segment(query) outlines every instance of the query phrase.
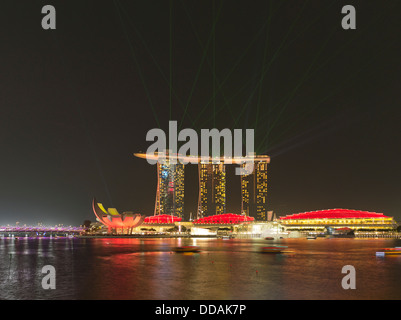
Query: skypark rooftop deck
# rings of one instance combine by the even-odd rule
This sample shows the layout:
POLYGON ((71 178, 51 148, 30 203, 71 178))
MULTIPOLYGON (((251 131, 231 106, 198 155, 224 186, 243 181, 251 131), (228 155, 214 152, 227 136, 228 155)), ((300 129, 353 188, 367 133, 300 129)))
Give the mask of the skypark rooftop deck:
MULTIPOLYGON (((208 156, 206 157, 200 156, 196 156, 177 154, 155 153, 154 154, 138 153, 134 153, 134 156, 145 159, 150 160, 157 161, 160 159, 171 159, 173 158, 180 162, 193 163, 201 163, 199 162, 210 163, 216 161, 229 164, 241 164, 245 162, 246 157, 212 157, 208 156)), ((248 155, 246 161, 263 162, 270 163, 270 157, 266 155, 248 155)))

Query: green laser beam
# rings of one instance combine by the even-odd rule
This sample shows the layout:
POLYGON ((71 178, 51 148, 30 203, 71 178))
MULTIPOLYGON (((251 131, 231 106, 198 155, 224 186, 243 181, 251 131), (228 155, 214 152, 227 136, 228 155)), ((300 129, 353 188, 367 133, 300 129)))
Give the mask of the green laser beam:
MULTIPOLYGON (((191 27, 200 47, 203 52, 205 49, 193 23, 192 20, 183 0, 181 0, 182 5, 185 12, 191 25, 191 27)), ((214 80, 216 81, 219 86, 220 83, 219 78, 216 73, 215 68, 213 68, 213 64, 209 62, 211 61, 206 57, 206 61, 209 65, 213 73, 214 80)), ((223 91, 221 91, 222 96, 226 104, 228 104, 227 99, 223 91)), ((231 117, 235 120, 231 109, 229 107, 229 112, 231 117)), ((219 113, 219 112, 220 111, 216 112, 219 113)))
MULTIPOLYGON (((266 37, 264 51, 263 57, 262 68, 263 69, 265 65, 267 56, 267 52, 269 36, 270 27, 272 15, 271 4, 272 3, 270 0, 269 5, 269 10, 270 14, 268 19, 269 23, 268 22, 266 33, 266 37)), ((260 107, 262 94, 263 81, 264 77, 261 73, 261 75, 259 83, 259 91, 257 103, 256 114, 256 122, 255 127, 257 128, 260 107)))
MULTIPOLYGON (((118 0, 116 0, 118 4, 119 2, 120 9, 125 15, 127 19, 128 24, 134 29, 135 33, 139 39, 142 43, 143 46, 151 58, 154 64, 160 73, 163 79, 167 84, 169 88, 172 92, 173 97, 175 98, 181 108, 184 109, 184 106, 182 101, 175 91, 173 86, 169 84, 171 83, 171 82, 165 74, 160 65, 156 60, 154 56, 143 38, 141 34, 135 26, 130 20, 131 18, 128 13, 121 4, 118 0)), ((188 113, 187 116, 192 123, 192 118, 188 113)))
POLYGON ((150 106, 158 127, 160 127, 160 124, 150 95, 143 76, 141 69, 135 54, 135 51, 129 39, 128 34, 125 27, 124 26, 123 19, 115 1, 115 0, 113 2, 115 5, 118 15, 120 19, 120 23, 122 27, 125 36, 130 49, 130 51, 137 69, 138 74, 140 78, 146 94, 150 106))
MULTIPOLYGON (((353 42, 354 44, 356 35, 355 36, 350 38, 350 40, 345 43, 346 44, 340 47, 335 51, 333 55, 332 55, 321 64, 320 65, 314 72, 316 72, 319 70, 336 56, 337 56, 341 49, 342 51, 348 44, 352 42, 353 42)), ((375 20, 372 20, 370 24, 364 28, 362 29, 364 30, 368 29, 369 26, 376 24, 379 20, 381 18, 385 15, 384 14, 382 11, 382 14, 378 15, 375 20)), ((303 119, 305 117, 306 113, 304 111, 303 113, 302 113, 304 116, 303 119)), ((293 125, 294 127, 295 122, 292 122, 291 128, 293 125)), ((263 141, 266 140, 267 135, 266 135, 263 141)), ((300 118, 297 118, 298 122, 302 117, 300 118)), ((311 73, 308 78, 312 75, 311 73)), ((325 97, 324 102, 326 99, 325 97)), ((312 109, 315 110, 315 108, 312 109)))
MULTIPOLYGON (((368 62, 360 67, 360 68, 345 79, 338 87, 323 98, 318 101, 314 106, 308 113, 309 114, 311 113, 324 102, 331 97, 341 90, 354 78, 363 70, 364 70, 366 66, 371 64, 378 56, 380 52, 386 51, 383 49, 387 49, 387 47, 386 47, 378 51, 378 54, 373 57, 373 59, 368 62)), ((281 135, 273 141, 278 141, 281 136, 282 136, 296 124, 294 123, 293 122, 291 126, 287 128, 287 131, 281 133, 281 135)), ((391 47, 393 43, 391 43, 388 47, 391 47)), ((394 42, 395 42, 399 40, 394 40, 394 42)), ((355 82, 354 85, 356 84, 355 82)))
MULTIPOLYGON (((252 39, 242 54, 235 63, 231 69, 223 80, 218 87, 215 93, 219 92, 222 87, 239 65, 248 52, 249 50, 259 37, 267 24, 267 21, 266 21, 252 39)), ((210 103, 213 101, 214 97, 211 97, 204 107, 199 111, 197 116, 194 120, 195 124, 197 122, 206 110, 210 103)), ((281 2, 279 8, 278 6, 275 12, 276 12, 280 9, 283 2, 281 2)))
POLYGON ((286 102, 279 112, 278 117, 275 118, 270 126, 267 131, 267 133, 264 137, 260 143, 260 145, 262 145, 266 139, 266 138, 271 132, 274 128, 282 115, 295 95, 298 90, 305 82, 319 56, 320 56, 323 50, 328 43, 331 38, 335 33, 338 28, 339 27, 334 27, 331 36, 327 37, 325 42, 324 42, 312 61, 312 62, 301 79, 296 86, 292 91, 289 96, 286 102))
POLYGON ((169 51, 169 55, 170 62, 169 60, 170 66, 170 82, 169 89, 170 89, 169 104, 170 108, 169 113, 169 119, 172 120, 172 22, 173 24, 172 19, 173 1, 171 0, 170 1, 170 26, 169 30, 170 34, 169 51))
MULTIPOLYGON (((262 69, 262 77, 264 77, 267 72, 272 64, 275 60, 285 44, 287 39, 291 33, 296 23, 299 19, 300 18, 308 0, 303 4, 302 8, 298 14, 296 20, 295 18, 283 39, 280 44, 278 48, 275 52, 272 58, 269 62, 267 66, 263 71, 262 69)), ((234 125, 236 125, 236 124, 241 117, 243 113, 255 94, 256 90, 257 90, 257 86, 255 86, 255 88, 252 92, 239 115, 234 125)), ((196 117, 195 120, 195 124, 197 120, 197 118, 196 117)), ((198 119, 200 115, 198 113, 198 119)))
POLYGON ((210 36, 209 37, 204 51, 201 60, 198 70, 189 95, 186 106, 185 105, 184 113, 179 125, 179 128, 181 128, 183 121, 184 118, 187 112, 191 99, 196 86, 196 84, 199 78, 200 72, 202 69, 203 64, 205 60, 206 54, 213 36, 219 15, 223 6, 223 2, 222 0, 220 7, 216 16, 213 22, 210 36))

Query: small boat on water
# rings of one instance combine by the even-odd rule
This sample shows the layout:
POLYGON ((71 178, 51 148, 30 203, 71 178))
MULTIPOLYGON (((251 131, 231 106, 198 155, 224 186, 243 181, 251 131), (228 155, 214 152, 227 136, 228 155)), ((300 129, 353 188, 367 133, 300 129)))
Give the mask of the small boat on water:
POLYGON ((309 235, 305 238, 308 240, 314 240, 318 237, 311 235, 309 235))
POLYGON ((177 247, 173 250, 176 252, 198 252, 200 251, 200 247, 196 246, 179 246, 181 247, 177 247))
POLYGON ((384 248, 383 251, 377 252, 376 251, 376 256, 394 255, 401 255, 401 247, 396 247, 394 248, 384 248))
POLYGON ((281 253, 288 247, 284 246, 270 246, 268 247, 262 247, 261 250, 262 253, 281 253))
POLYGON ((275 240, 275 238, 273 237, 266 237, 265 240, 275 240))

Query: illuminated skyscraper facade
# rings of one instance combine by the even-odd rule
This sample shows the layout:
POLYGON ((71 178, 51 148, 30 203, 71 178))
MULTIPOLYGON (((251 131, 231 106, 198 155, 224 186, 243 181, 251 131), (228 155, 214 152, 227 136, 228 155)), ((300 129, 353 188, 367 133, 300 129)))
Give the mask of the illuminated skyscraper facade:
POLYGON ((199 189, 198 212, 198 217, 205 217, 213 215, 226 213, 226 172, 224 163, 216 164, 199 162, 199 189))
POLYGON ((267 221, 267 166, 268 162, 264 161, 255 161, 254 166, 253 172, 248 175, 241 176, 242 214, 252 217, 259 221, 267 221))
POLYGON ((175 164, 170 164, 168 158, 165 163, 157 162, 157 172, 158 180, 156 196, 155 210, 154 215, 171 215, 183 218, 184 208, 184 165, 179 163, 175 164))
MULTIPOLYGON (((180 155, 174 155, 174 160, 178 163, 172 163, 173 157, 168 152, 149 155, 142 153, 134 154, 138 157, 154 161, 157 165, 157 177, 158 177, 154 215, 170 215, 184 219, 184 164, 176 160, 188 160, 189 157, 180 155)), ((229 162, 223 157, 219 158, 220 163, 214 164, 212 158, 205 159, 199 157, 194 159, 198 163, 199 185, 199 193, 197 213, 196 218, 203 218, 226 213, 226 165, 230 164, 239 165, 244 159, 235 159, 229 162)), ((252 154, 251 160, 245 160, 254 162, 253 170, 250 174, 241 176, 241 194, 242 200, 241 213, 254 219, 260 221, 264 221, 273 219, 273 213, 267 211, 267 166, 270 162, 270 158, 266 155, 260 155, 252 154)), ((241 164, 242 168, 245 169, 245 164, 241 164)))

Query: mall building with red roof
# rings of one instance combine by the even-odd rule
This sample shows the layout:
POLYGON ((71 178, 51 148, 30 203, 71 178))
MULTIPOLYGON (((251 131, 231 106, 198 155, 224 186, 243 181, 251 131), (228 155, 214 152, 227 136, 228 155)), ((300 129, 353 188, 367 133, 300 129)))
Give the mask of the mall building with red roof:
POLYGON ((280 217, 278 220, 283 227, 288 231, 317 231, 324 230, 327 226, 335 228, 349 228, 355 231, 363 232, 366 231, 392 231, 397 228, 397 224, 393 217, 390 217, 380 213, 366 211, 343 209, 329 209, 327 210, 322 210, 298 213, 280 217))

